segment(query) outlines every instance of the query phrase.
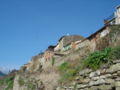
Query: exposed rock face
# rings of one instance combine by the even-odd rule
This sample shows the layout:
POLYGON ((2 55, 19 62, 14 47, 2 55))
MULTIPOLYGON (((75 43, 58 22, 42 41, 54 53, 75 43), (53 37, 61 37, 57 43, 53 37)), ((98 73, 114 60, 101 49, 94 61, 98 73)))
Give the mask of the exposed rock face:
POLYGON ((57 70, 55 70, 53 65, 52 67, 51 60, 48 61, 43 63, 42 61, 43 57, 40 57, 39 55, 37 56, 32 58, 31 62, 29 63, 28 64, 28 65, 23 66, 17 74, 14 81, 14 85, 13 90, 53 90, 53 87, 54 89, 57 85, 57 81, 59 80, 59 76, 60 77, 58 72, 55 71, 57 70))
POLYGON ((107 68, 98 70, 97 71, 93 71, 89 69, 86 69, 82 71, 80 71, 79 75, 73 82, 75 83, 72 85, 66 86, 62 86, 65 88, 62 88, 58 87, 57 90, 67 90, 65 89, 70 90, 120 90, 120 62, 119 62, 120 60, 116 60, 115 59, 114 64, 107 68))
MULTIPOLYGON (((108 32, 108 28, 105 28, 105 33, 103 28, 102 32, 98 32, 93 35, 92 38, 90 36, 90 40, 85 40, 77 45, 78 49, 74 51, 67 51, 70 53, 65 54, 63 54, 67 52, 62 53, 58 52, 56 52, 60 54, 63 55, 58 57, 58 56, 54 54, 49 54, 52 52, 45 52, 47 53, 46 55, 40 54, 36 56, 34 56, 30 62, 22 67, 17 74, 15 79, 14 82, 14 86, 13 90, 54 90, 58 85, 58 81, 60 77, 60 75, 58 71, 56 70, 57 66, 61 65, 63 62, 67 62, 77 60, 81 60, 87 56, 87 54, 96 50, 100 50, 106 47, 111 46, 109 47, 120 45, 120 33, 117 26, 117 28, 114 28, 114 32, 108 32), (45 57, 47 57, 47 61, 46 59, 45 57), (91 46, 93 47, 90 47, 91 46), (48 57, 49 56, 51 57, 48 57)), ((94 71, 90 69, 86 69, 82 71, 79 72, 79 77, 78 75, 75 81, 73 81, 73 85, 70 84, 70 86, 63 86, 63 88, 59 87, 58 86, 57 90, 114 90, 114 88, 117 90, 119 90, 120 88, 119 86, 120 82, 120 60, 117 60, 112 63, 114 64, 110 66, 106 66, 100 70, 94 71)))
POLYGON ((14 85, 13 90, 45 90, 44 86, 41 80, 38 79, 38 80, 35 78, 24 76, 20 75, 16 75, 16 77, 14 81, 14 85))

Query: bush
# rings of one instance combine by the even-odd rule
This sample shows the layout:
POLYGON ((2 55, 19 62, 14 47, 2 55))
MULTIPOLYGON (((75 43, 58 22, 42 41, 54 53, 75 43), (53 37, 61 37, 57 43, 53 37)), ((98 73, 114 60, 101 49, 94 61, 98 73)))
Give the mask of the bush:
POLYGON ((111 62, 116 59, 120 59, 120 46, 112 48, 105 48, 105 49, 101 51, 97 51, 93 53, 92 53, 85 59, 83 67, 85 68, 88 67, 86 68, 91 68, 95 70, 99 68, 100 68, 101 65, 105 63, 111 62))
POLYGON ((98 51, 95 52, 90 54, 83 60, 74 60, 72 63, 71 61, 62 63, 58 68, 59 71, 61 75, 61 79, 59 80, 60 84, 67 84, 65 83, 69 82, 75 78, 79 71, 83 69, 84 68, 90 68, 94 70, 99 69, 102 65, 107 63, 108 64, 112 63, 112 61, 116 59, 120 59, 120 46, 112 48, 105 48, 104 50, 98 51))
POLYGON ((92 53, 86 58, 84 62, 84 66, 82 67, 87 68, 85 67, 91 68, 95 70, 99 68, 100 68, 100 67, 103 63, 107 63, 109 61, 109 57, 111 50, 111 48, 107 48, 101 51, 97 51, 93 53, 92 53))

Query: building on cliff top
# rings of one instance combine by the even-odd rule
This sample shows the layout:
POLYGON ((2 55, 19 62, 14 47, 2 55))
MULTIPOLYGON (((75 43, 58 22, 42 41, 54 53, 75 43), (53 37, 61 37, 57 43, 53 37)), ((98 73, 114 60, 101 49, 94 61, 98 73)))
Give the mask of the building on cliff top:
POLYGON ((116 10, 112 15, 105 19, 104 18, 104 23, 105 25, 109 25, 120 24, 120 7, 119 5, 116 9, 116 10))
POLYGON ((85 38, 79 35, 68 35, 66 36, 62 36, 59 40, 59 41, 57 45, 54 49, 54 51, 58 51, 62 52, 70 50, 73 46, 74 49, 75 46, 75 42, 79 42, 83 40, 85 38))
MULTIPOLYGON (((120 7, 119 5, 116 9, 116 11, 109 17, 104 20, 104 26, 98 30, 94 33, 90 35, 90 36, 86 38, 87 41, 88 39, 90 44, 89 47, 92 51, 99 50, 103 48, 106 48, 102 46, 107 46, 107 45, 108 44, 110 44, 106 42, 108 41, 104 39, 104 43, 103 40, 101 44, 101 39, 104 38, 108 33, 109 35, 110 30, 109 26, 112 25, 116 25, 120 24, 120 7), (105 45, 102 44, 106 44, 106 45, 105 45)), ((81 41, 80 45, 82 43, 81 41)))

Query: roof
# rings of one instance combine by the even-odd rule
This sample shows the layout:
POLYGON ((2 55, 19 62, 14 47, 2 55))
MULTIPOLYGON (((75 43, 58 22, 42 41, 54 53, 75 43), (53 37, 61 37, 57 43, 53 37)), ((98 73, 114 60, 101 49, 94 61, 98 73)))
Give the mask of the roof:
POLYGON ((63 38, 63 46, 65 46, 71 43, 72 42, 80 40, 83 40, 85 38, 79 35, 70 35, 68 36, 62 36, 59 41, 60 42, 63 38))
POLYGON ((59 43, 65 36, 66 35, 62 36, 59 40, 59 43))
POLYGON ((47 47, 49 48, 46 49, 46 51, 54 51, 54 49, 56 46, 51 45, 47 47))
POLYGON ((119 9, 120 7, 120 5, 115 8, 119 9))
POLYGON ((97 34, 101 32, 106 29, 107 26, 111 26, 110 25, 106 25, 104 26, 100 29, 96 31, 96 32, 92 34, 88 37, 87 38, 87 39, 91 39, 92 38, 97 34))

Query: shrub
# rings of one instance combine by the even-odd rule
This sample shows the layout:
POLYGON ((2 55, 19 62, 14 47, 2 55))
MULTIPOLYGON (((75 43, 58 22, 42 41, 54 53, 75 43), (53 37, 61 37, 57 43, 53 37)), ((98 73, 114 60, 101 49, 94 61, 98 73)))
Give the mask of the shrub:
POLYGON ((95 70, 99 68, 100 68, 101 65, 105 63, 112 62, 112 60, 119 59, 120 59, 120 46, 112 48, 105 48, 105 49, 101 51, 97 51, 93 53, 92 53, 85 59, 83 67, 86 68, 86 67, 91 68, 95 70))
POLYGON ((107 63, 108 64, 112 62, 112 60, 119 59, 120 59, 120 46, 112 48, 106 48, 100 51, 97 51, 90 54, 84 59, 82 60, 74 60, 72 63, 71 61, 62 63, 58 68, 59 71, 61 75, 61 79, 59 81, 60 84, 67 84, 65 83, 69 82, 75 78, 79 71, 83 69, 84 68, 90 68, 94 70, 99 69, 102 65, 107 63))
POLYGON ((110 60, 108 58, 111 51, 111 48, 107 48, 101 51, 97 51, 93 53, 92 53, 86 58, 84 62, 84 66, 82 67, 86 67, 91 68, 95 70, 99 68, 100 68, 100 66, 104 63, 106 63, 110 60))

